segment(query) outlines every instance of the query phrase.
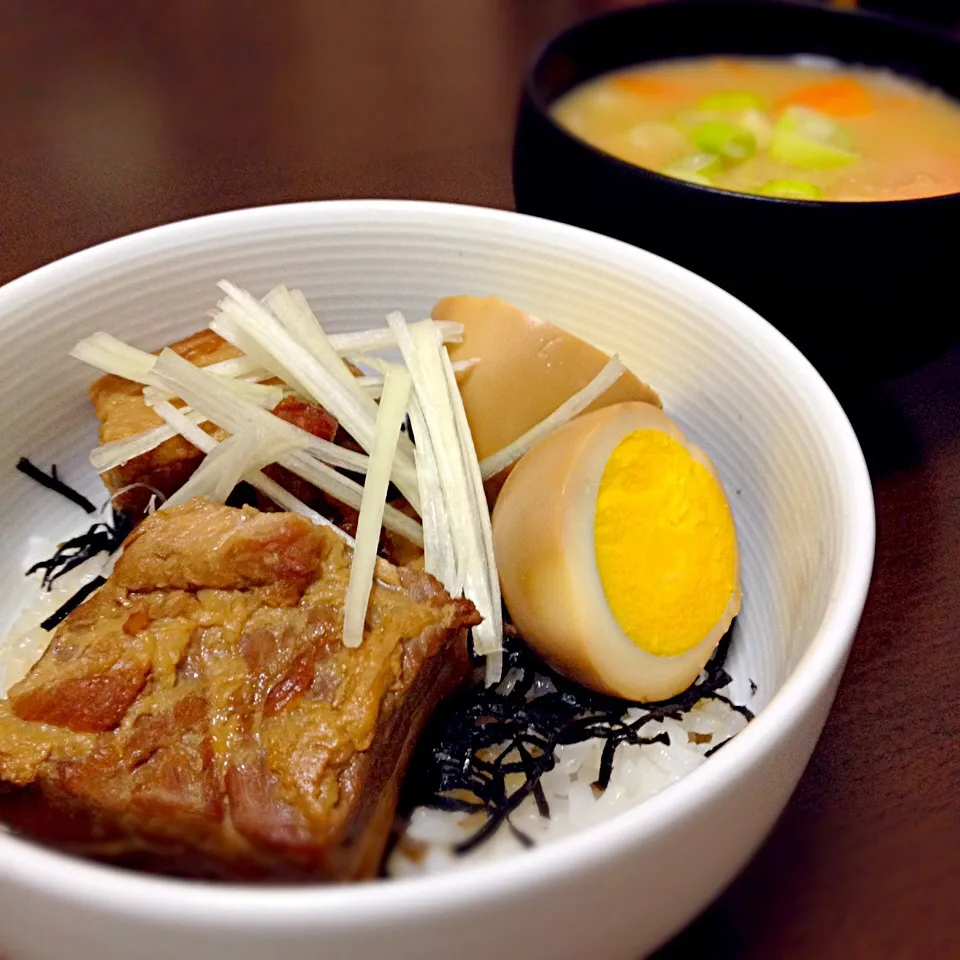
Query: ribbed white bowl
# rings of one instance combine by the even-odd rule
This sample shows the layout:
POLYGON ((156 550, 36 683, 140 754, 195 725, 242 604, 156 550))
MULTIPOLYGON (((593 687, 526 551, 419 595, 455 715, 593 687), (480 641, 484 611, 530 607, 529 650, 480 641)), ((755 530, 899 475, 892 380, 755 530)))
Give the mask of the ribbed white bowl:
POLYGON ((0 389, 5 463, 0 467, 1 629, 19 609, 28 538, 75 529, 80 512, 13 471, 19 454, 60 466, 61 474, 98 501, 104 494, 85 457, 95 442, 95 422, 84 392, 92 374, 66 354, 77 339, 101 328, 150 350, 202 326, 224 276, 261 294, 277 281, 300 287, 334 330, 373 325, 397 307, 418 320, 443 294, 496 294, 622 356, 627 365, 661 392, 667 410, 714 458, 731 496, 742 545, 744 602, 730 665, 736 693, 760 713, 747 730, 690 776, 633 811, 556 845, 451 876, 338 888, 242 889, 141 876, 74 860, 0 834, 0 954, 7 960, 165 960, 361 958, 485 960, 500 950, 521 957, 633 960, 670 936, 717 894, 758 846, 780 812, 811 754, 833 697, 864 602, 873 558, 874 524, 871 489, 860 449, 841 408, 814 370, 781 335, 740 302, 690 272, 635 248, 567 226, 485 209, 408 202, 347 201, 244 210, 158 228, 75 254, 0 289, 0 389))

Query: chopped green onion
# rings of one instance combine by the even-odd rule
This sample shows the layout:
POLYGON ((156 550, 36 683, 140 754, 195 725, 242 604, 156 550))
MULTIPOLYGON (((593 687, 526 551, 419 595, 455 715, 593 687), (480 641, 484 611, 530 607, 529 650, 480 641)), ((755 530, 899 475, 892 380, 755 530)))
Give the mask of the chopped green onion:
POLYGON ((762 110, 765 106, 763 98, 756 94, 748 91, 718 93, 705 96, 698 103, 698 109, 707 112, 719 112, 751 110, 762 110))
POLYGON ((829 170, 844 166, 857 160, 859 156, 854 152, 789 131, 777 130, 770 148, 770 156, 775 160, 803 169, 829 170))
POLYGON ((823 191, 816 185, 805 181, 786 179, 775 179, 767 182, 757 191, 760 195, 779 198, 803 200, 817 200, 823 198, 823 191))
POLYGON ((753 155, 756 149, 756 139, 752 133, 744 127, 723 121, 715 120, 701 124, 693 133, 694 142, 702 151, 718 155, 730 161, 742 161, 753 155))
POLYGON ((711 185, 709 175, 717 172, 722 169, 722 161, 720 157, 711 153, 695 153, 680 158, 667 165, 661 172, 665 175, 703 185, 711 185))
POLYGON ((664 175, 677 179, 703 186, 713 186, 712 180, 708 177, 693 171, 673 170, 669 167, 661 171, 664 175))
POLYGON ((769 153, 773 159, 804 169, 818 169, 827 170, 844 166, 860 158, 850 147, 852 142, 850 132, 826 115, 805 107, 791 107, 778 119, 769 153))
POLYGON ((793 106, 786 109, 777 122, 776 130, 794 133, 807 138, 848 150, 852 148, 852 136, 849 130, 825 114, 811 108, 800 106, 793 106))
POLYGON ((746 109, 739 114, 736 122, 754 136, 758 149, 763 150, 768 148, 772 142, 774 133, 774 126, 768 115, 761 110, 753 109, 746 109))

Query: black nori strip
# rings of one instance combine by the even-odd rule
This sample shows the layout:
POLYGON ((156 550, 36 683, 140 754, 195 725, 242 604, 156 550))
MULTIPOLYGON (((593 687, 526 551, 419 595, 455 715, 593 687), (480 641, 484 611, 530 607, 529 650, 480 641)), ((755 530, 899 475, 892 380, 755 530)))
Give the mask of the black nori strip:
POLYGON ((596 784, 601 790, 605 790, 608 786, 612 775, 614 758, 616 750, 622 740, 611 737, 604 744, 598 777, 596 784))
POLYGON ((98 576, 82 587, 52 614, 40 624, 41 628, 48 631, 52 630, 57 626, 91 594, 107 581, 103 576, 98 576))
POLYGON ((97 508, 91 501, 60 479, 57 473, 57 468, 53 464, 50 475, 44 472, 25 457, 20 457, 16 465, 16 469, 43 486, 57 493, 81 507, 89 514, 95 513, 97 508))
MULTIPOLYGON (((101 521, 94 524, 84 533, 62 544, 50 559, 37 562, 27 571, 27 575, 42 570, 44 574, 42 583, 49 591, 55 580, 101 552, 111 554, 119 548, 132 529, 132 520, 128 514, 114 510, 112 523, 101 521)), ((39 625, 48 632, 58 625, 93 592, 106 582, 104 577, 98 576, 75 593, 39 625)))
POLYGON ((52 557, 38 562, 27 571, 27 576, 42 570, 44 574, 42 584, 49 591, 56 579, 101 552, 111 553, 118 549, 132 528, 132 522, 128 515, 117 511, 113 511, 113 523, 101 521, 93 525, 84 533, 61 544, 52 557))
POLYGON ((716 744, 707 750, 704 754, 705 757, 710 757, 731 741, 734 737, 728 737, 728 738, 716 744))
POLYGON ((56 579, 100 552, 112 553, 118 549, 132 530, 133 523, 129 514, 114 510, 112 514, 112 523, 103 520, 93 525, 84 533, 62 544, 51 558, 37 563, 27 571, 28 575, 38 570, 45 570, 43 583, 48 589, 56 579))
MULTIPOLYGON (((549 805, 540 782, 543 775, 555 767, 555 748, 597 737, 605 740, 597 786, 604 790, 610 782, 617 747, 624 742, 643 744, 671 742, 666 731, 647 738, 638 731, 652 720, 677 719, 702 699, 719 699, 750 720, 753 712, 718 692, 731 682, 724 665, 731 638, 729 630, 707 665, 703 677, 678 696, 656 703, 634 703, 590 691, 556 674, 514 634, 506 637, 503 658, 504 675, 513 670, 520 674, 508 694, 485 686, 479 677, 448 700, 436 714, 421 741, 404 788, 403 808, 421 805, 449 811, 486 812, 487 820, 454 850, 463 855, 491 837, 503 823, 524 846, 534 842, 511 823, 510 816, 531 793, 542 816, 549 817, 549 805), (538 678, 550 681, 553 691, 529 696, 538 678), (521 773, 523 782, 509 793, 506 777, 521 773), (627 722, 622 718, 630 707, 643 712, 637 719, 627 722)), ((708 757, 728 740, 709 749, 708 757)))

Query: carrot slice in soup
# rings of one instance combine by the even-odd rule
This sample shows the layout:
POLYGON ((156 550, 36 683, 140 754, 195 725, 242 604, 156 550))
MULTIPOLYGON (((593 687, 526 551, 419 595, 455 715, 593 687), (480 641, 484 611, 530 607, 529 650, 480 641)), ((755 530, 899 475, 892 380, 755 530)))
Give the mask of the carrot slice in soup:
POLYGON ((873 111, 873 105, 870 95, 863 85, 854 79, 843 79, 814 83, 801 88, 782 100, 782 106, 804 106, 834 117, 850 117, 867 115, 873 111))
POLYGON ((669 98, 678 96, 681 92, 678 85, 660 79, 628 74, 612 78, 610 82, 614 87, 622 91, 636 96, 648 98, 669 98))

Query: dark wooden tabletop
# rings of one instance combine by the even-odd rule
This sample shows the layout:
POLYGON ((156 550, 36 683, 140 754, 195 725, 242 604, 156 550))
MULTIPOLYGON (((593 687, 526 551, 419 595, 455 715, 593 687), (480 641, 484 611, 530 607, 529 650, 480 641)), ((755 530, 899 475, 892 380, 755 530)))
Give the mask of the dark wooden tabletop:
MULTIPOLYGON (((0 283, 87 245, 155 224, 229 208, 296 200, 350 197, 418 198, 511 207, 510 154, 515 105, 522 69, 542 39, 581 16, 618 3, 607 0, 250 0, 124 0, 5 0, 0 6, 0 283)), ((885 385, 854 410, 873 471, 878 520, 878 549, 874 582, 843 685, 819 747, 789 807, 765 846, 730 889, 657 957, 750 958, 761 960, 960 957, 960 351, 885 385)))

